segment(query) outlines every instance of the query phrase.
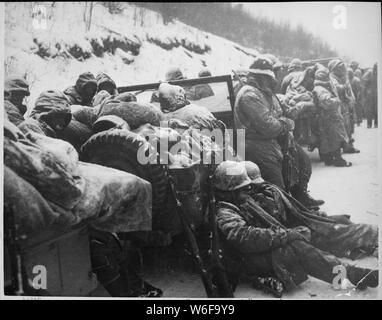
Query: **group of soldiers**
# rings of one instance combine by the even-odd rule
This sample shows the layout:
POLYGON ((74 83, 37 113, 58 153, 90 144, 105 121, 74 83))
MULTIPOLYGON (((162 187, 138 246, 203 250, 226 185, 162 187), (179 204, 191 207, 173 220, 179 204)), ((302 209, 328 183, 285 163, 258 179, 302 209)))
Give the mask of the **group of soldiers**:
MULTIPOLYGON (((317 64, 304 69, 301 60, 293 58, 288 67, 288 74, 282 81, 280 93, 285 95, 286 103, 293 107, 297 103, 304 104, 303 111, 299 113, 295 119, 295 125, 294 134, 297 141, 306 146, 311 151, 318 147, 321 158, 327 165, 331 165, 331 153, 340 142, 344 153, 351 153, 358 152, 353 146, 354 141, 353 136, 356 123, 359 127, 365 117, 367 121, 367 128, 378 127, 377 102, 377 63, 372 68, 361 70, 357 62, 353 61, 348 65, 340 59, 333 59, 327 64, 329 79, 321 79, 325 74, 314 74, 321 65, 317 64), (329 96, 327 91, 333 96, 337 97, 337 102, 340 106, 340 115, 344 121, 338 119, 329 126, 329 122, 337 118, 335 114, 321 111, 326 108, 329 96), (333 139, 337 140, 332 147, 328 142, 333 139), (301 91, 305 89, 313 94, 309 98, 306 92, 301 91), (332 132, 325 136, 324 132, 332 132), (319 89, 326 87, 326 90, 319 89), (338 123, 343 122, 344 126, 338 123)), ((343 160, 335 161, 335 165, 343 166, 347 165, 343 160)))
MULTIPOLYGON (((333 284, 335 266, 343 266, 350 282, 359 289, 378 286, 378 271, 354 266, 341 261, 342 257, 357 259, 366 255, 376 255, 378 247, 378 228, 372 225, 352 223, 348 215, 328 215, 319 208, 325 201, 312 199, 307 190, 312 170, 310 160, 300 143, 308 146, 310 151, 318 147, 321 158, 326 164, 340 167, 352 165, 342 158, 341 153, 359 153, 353 144, 354 123, 360 123, 365 110, 370 128, 372 118, 376 127, 376 67, 365 72, 360 81, 358 65, 351 63, 352 73, 346 69, 346 63, 339 59, 332 60, 327 68, 319 64, 302 69, 301 61, 294 59, 289 66, 289 73, 282 81, 281 94, 276 92, 278 64, 265 56, 258 56, 246 72, 235 85, 234 120, 237 128, 245 129, 245 150, 246 158, 241 161, 225 161, 219 164, 214 172, 212 181, 216 198, 216 219, 224 250, 223 260, 229 280, 233 289, 239 278, 247 277, 255 286, 268 287, 275 295, 291 290, 307 279, 309 275, 333 284)), ((18 77, 10 77, 5 80, 5 97, 4 106, 6 118, 26 134, 31 131, 46 136, 67 141, 79 151, 84 142, 93 134, 98 115, 107 101, 115 103, 136 102, 138 97, 130 93, 118 93, 116 84, 108 75, 101 73, 95 77, 91 72, 82 73, 74 85, 62 91, 51 90, 41 93, 28 117, 24 116, 27 110, 22 100, 31 93, 25 79, 18 77)), ((140 255, 134 247, 129 255, 121 257, 114 235, 96 230, 90 233, 93 264, 100 266, 97 275, 112 296, 160 296, 163 292, 142 280, 140 266, 140 255), (139 283, 140 289, 125 289, 134 282, 139 283), (104 261, 113 261, 106 268, 104 261)), ((165 101, 160 90, 152 95, 151 102, 159 102, 163 113, 183 108, 188 100, 196 101, 215 94, 208 84, 169 90, 174 96, 165 101)), ((172 68, 166 75, 165 82, 185 78, 179 68, 172 68)), ((199 77, 212 76, 208 70, 201 70, 199 77)))

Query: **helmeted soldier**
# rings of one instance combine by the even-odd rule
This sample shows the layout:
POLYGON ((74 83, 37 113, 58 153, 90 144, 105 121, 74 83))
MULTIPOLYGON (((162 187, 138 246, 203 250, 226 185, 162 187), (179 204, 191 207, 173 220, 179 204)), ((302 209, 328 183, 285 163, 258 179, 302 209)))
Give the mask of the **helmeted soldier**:
POLYGON ((367 120, 367 127, 371 129, 374 120, 374 126, 377 127, 378 125, 378 118, 377 111, 378 107, 377 100, 377 95, 378 91, 377 86, 377 64, 375 63, 372 69, 366 71, 362 78, 363 86, 363 104, 365 113, 367 120))
POLYGON ((71 105, 75 105, 92 106, 92 100, 97 91, 97 81, 94 76, 91 72, 85 72, 80 75, 77 80, 75 85, 68 88, 64 90, 64 93, 68 98, 71 105))
POLYGON ((97 92, 104 90, 110 94, 112 96, 118 94, 116 83, 114 81, 110 76, 105 73, 100 73, 96 76, 97 86, 97 92))
POLYGON ((296 141, 301 145, 307 145, 309 151, 313 151, 318 144, 317 112, 312 92, 314 85, 314 75, 315 71, 318 67, 318 65, 309 67, 303 71, 295 74, 288 87, 285 95, 284 102, 290 107, 290 111, 288 113, 295 122, 294 136, 296 141))
MULTIPOLYGON (((194 101, 198 100, 215 95, 210 85, 206 83, 207 84, 199 84, 192 86, 188 89, 188 95, 189 99, 194 101)), ((211 72, 207 69, 203 69, 199 72, 198 77, 211 77, 211 72)))
POLYGON ((354 133, 354 124, 355 112, 354 108, 355 104, 355 98, 353 93, 351 87, 347 74, 347 69, 344 61, 340 59, 334 59, 329 62, 328 67, 330 73, 330 77, 332 82, 334 86, 335 93, 341 101, 341 112, 343 116, 347 133, 349 140, 347 144, 343 148, 343 153, 359 153, 360 151, 353 146, 354 140, 351 135, 354 133))
POLYGON ((293 59, 288 66, 288 75, 284 77, 284 78, 281 85, 281 93, 284 94, 285 94, 288 87, 293 79, 297 74, 303 70, 302 62, 301 60, 296 58, 297 59, 293 59))
POLYGON ((354 72, 352 68, 348 68, 348 76, 351 86, 355 99, 355 104, 356 122, 359 127, 361 123, 363 118, 361 100, 361 82, 359 78, 355 76, 354 72))
POLYGON ((250 67, 246 83, 238 92, 234 108, 234 117, 237 128, 241 129, 245 129, 245 149, 246 159, 257 163, 261 169, 266 180, 277 185, 283 189, 287 188, 284 179, 288 179, 295 195, 308 206, 318 206, 324 203, 322 200, 315 200, 308 195, 307 190, 307 186, 311 173, 311 166, 309 158, 302 149, 296 143, 293 160, 298 172, 291 177, 283 169, 283 161, 284 157, 283 152, 286 152, 289 146, 282 151, 280 144, 284 144, 285 139, 294 138, 291 132, 294 128, 294 121, 284 116, 287 112, 274 93, 274 88, 276 84, 271 62, 267 59, 259 56, 250 67), (283 176, 284 173, 289 176, 283 176))
POLYGON ((214 174, 214 182, 217 205, 217 221, 218 227, 224 238, 224 247, 226 254, 241 264, 241 272, 248 277, 275 277, 279 279, 286 291, 292 290, 307 279, 309 275, 320 279, 328 283, 332 284, 335 276, 332 272, 334 267, 340 265, 346 268, 348 279, 359 288, 374 287, 378 286, 378 270, 363 269, 346 263, 333 255, 327 253, 314 246, 311 241, 314 236, 307 226, 287 227, 260 207, 252 197, 253 184, 246 171, 244 163, 225 161, 218 166, 214 174))
MULTIPOLYGON (((165 75, 165 82, 173 81, 176 80, 180 80, 185 79, 185 78, 181 70, 177 67, 173 67, 168 70, 165 75)), ((150 102, 159 102, 159 93, 160 92, 156 91, 152 94, 150 102)))
POLYGON ((329 70, 324 67, 317 69, 315 75, 314 88, 313 92, 315 97, 319 114, 319 134, 320 138, 319 151, 321 158, 325 163, 325 165, 333 165, 342 167, 352 165, 341 157, 341 150, 346 144, 349 139, 346 130, 343 116, 341 112, 341 102, 339 98, 336 94, 333 85, 330 81, 329 70))
POLYGON ((312 233, 311 244, 320 249, 331 253, 339 257, 346 257, 354 260, 367 255, 376 255, 378 251, 378 230, 377 226, 366 224, 355 224, 350 221, 350 216, 346 215, 332 215, 328 216, 325 212, 313 211, 306 208, 288 194, 276 186, 268 183, 262 179, 260 170, 256 164, 247 160, 244 164, 248 175, 254 185, 252 195, 256 202, 269 214, 279 221, 285 226, 290 228, 302 225, 309 228, 312 233))
POLYGON ((15 76, 10 76, 5 79, 4 88, 4 110, 7 114, 9 121, 18 126, 20 124, 24 121, 24 115, 27 110, 27 108, 23 101, 25 97, 30 95, 29 86, 25 79, 21 77, 15 76))
MULTIPOLYGON (((360 68, 359 69, 359 64, 358 62, 353 60, 353 61, 350 62, 349 66, 352 70, 354 73, 358 71, 359 72, 360 72, 362 76, 362 72, 360 68)), ((354 75, 358 77, 360 76, 358 75, 354 75)))

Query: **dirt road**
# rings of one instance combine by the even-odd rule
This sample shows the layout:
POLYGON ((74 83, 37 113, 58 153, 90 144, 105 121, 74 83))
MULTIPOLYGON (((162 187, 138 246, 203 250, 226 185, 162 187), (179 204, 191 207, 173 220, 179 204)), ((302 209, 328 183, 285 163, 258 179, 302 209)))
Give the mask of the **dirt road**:
MULTIPOLYGON (((355 140, 355 146, 361 150, 361 154, 344 155, 345 159, 353 163, 353 167, 345 168, 326 167, 319 159, 317 149, 312 153, 308 152, 312 161, 313 173, 310 185, 310 190, 313 197, 324 199, 326 203, 321 208, 329 214, 350 214, 352 221, 374 224, 378 224, 381 214, 380 210, 381 196, 377 167, 378 149, 378 143, 377 139, 378 129, 366 129, 365 121, 360 127, 356 127, 355 140)), ((198 275, 188 273, 181 271, 164 272, 151 273, 146 276, 150 282, 164 290, 164 297, 205 297, 204 289, 198 275)), ((311 278, 301 285, 300 289, 284 295, 282 299, 374 299, 378 297, 378 289, 368 289, 362 292, 349 290, 335 290, 328 284, 315 278, 311 278)), ((253 289, 247 283, 240 283, 235 293, 235 297, 242 298, 264 299, 273 297, 253 289)), ((378 261, 374 256, 351 262, 364 267, 376 268, 378 261)))

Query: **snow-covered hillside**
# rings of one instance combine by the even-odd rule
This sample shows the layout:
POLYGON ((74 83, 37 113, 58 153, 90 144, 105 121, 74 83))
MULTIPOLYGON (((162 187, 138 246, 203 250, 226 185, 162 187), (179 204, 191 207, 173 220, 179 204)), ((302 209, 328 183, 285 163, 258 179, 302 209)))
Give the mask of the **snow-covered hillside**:
POLYGON ((45 2, 41 4, 46 8, 47 29, 36 29, 33 23, 33 9, 36 3, 5 3, 5 74, 24 74, 31 85, 31 95, 28 102, 30 108, 38 94, 43 90, 54 89, 62 90, 73 84, 81 72, 92 71, 95 75, 99 72, 106 72, 115 80, 118 86, 162 80, 166 71, 171 66, 179 66, 188 78, 196 77, 201 68, 208 67, 214 75, 230 73, 233 68, 248 67, 257 52, 227 40, 199 30, 177 21, 165 25, 161 16, 155 12, 137 7, 131 4, 124 4, 121 12, 111 14, 108 9, 99 3, 95 3, 92 14, 90 29, 86 32, 86 25, 84 17, 86 3, 45 2))

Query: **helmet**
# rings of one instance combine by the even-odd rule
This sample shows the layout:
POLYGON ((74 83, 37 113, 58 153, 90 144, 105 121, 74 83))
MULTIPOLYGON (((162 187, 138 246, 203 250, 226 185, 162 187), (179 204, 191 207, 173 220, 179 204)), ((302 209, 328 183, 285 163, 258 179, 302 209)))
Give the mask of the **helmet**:
POLYGON ((176 68, 172 68, 167 71, 165 77, 166 81, 177 80, 184 79, 184 77, 182 72, 179 67, 178 69, 176 66, 176 68))
POLYGON ((267 75, 275 79, 275 75, 273 71, 273 64, 271 60, 265 56, 258 56, 260 57, 256 57, 254 61, 251 66, 250 66, 248 71, 253 74, 258 74, 267 75))
POLYGON ((326 82, 329 81, 329 70, 327 68, 323 67, 324 68, 319 68, 315 73, 315 80, 322 81, 326 82))
POLYGON ((293 59, 290 63, 288 67, 288 71, 291 72, 295 70, 299 70, 302 69, 303 65, 302 67, 302 61, 300 59, 294 58, 296 59, 293 59))
POLYGON ((251 184, 251 180, 248 176, 246 169, 243 162, 227 161, 223 161, 225 162, 220 163, 216 169, 214 173, 213 179, 213 183, 215 188, 223 191, 231 191, 236 190, 251 184))
POLYGON ((244 161, 244 163, 246 170, 247 174, 251 180, 253 182, 251 183, 259 184, 264 182, 264 180, 261 176, 261 173, 259 168, 254 162, 248 161, 244 161))
POLYGON ((203 69, 199 72, 198 77, 209 77, 211 76, 211 72, 207 69, 203 69))
POLYGON ((357 68, 358 70, 359 64, 359 63, 355 61, 351 61, 350 63, 350 67, 355 71, 357 68))
POLYGON ((25 79, 21 77, 15 76, 10 76, 5 79, 4 86, 4 91, 8 93, 8 94, 12 92, 21 92, 25 95, 28 96, 30 95, 29 86, 25 79))
POLYGON ((354 72, 353 69, 349 68, 347 69, 348 75, 348 76, 351 80, 354 76, 354 72))
POLYGON ((362 71, 360 69, 356 69, 358 70, 355 70, 354 75, 356 77, 360 79, 361 79, 362 75, 362 71))

